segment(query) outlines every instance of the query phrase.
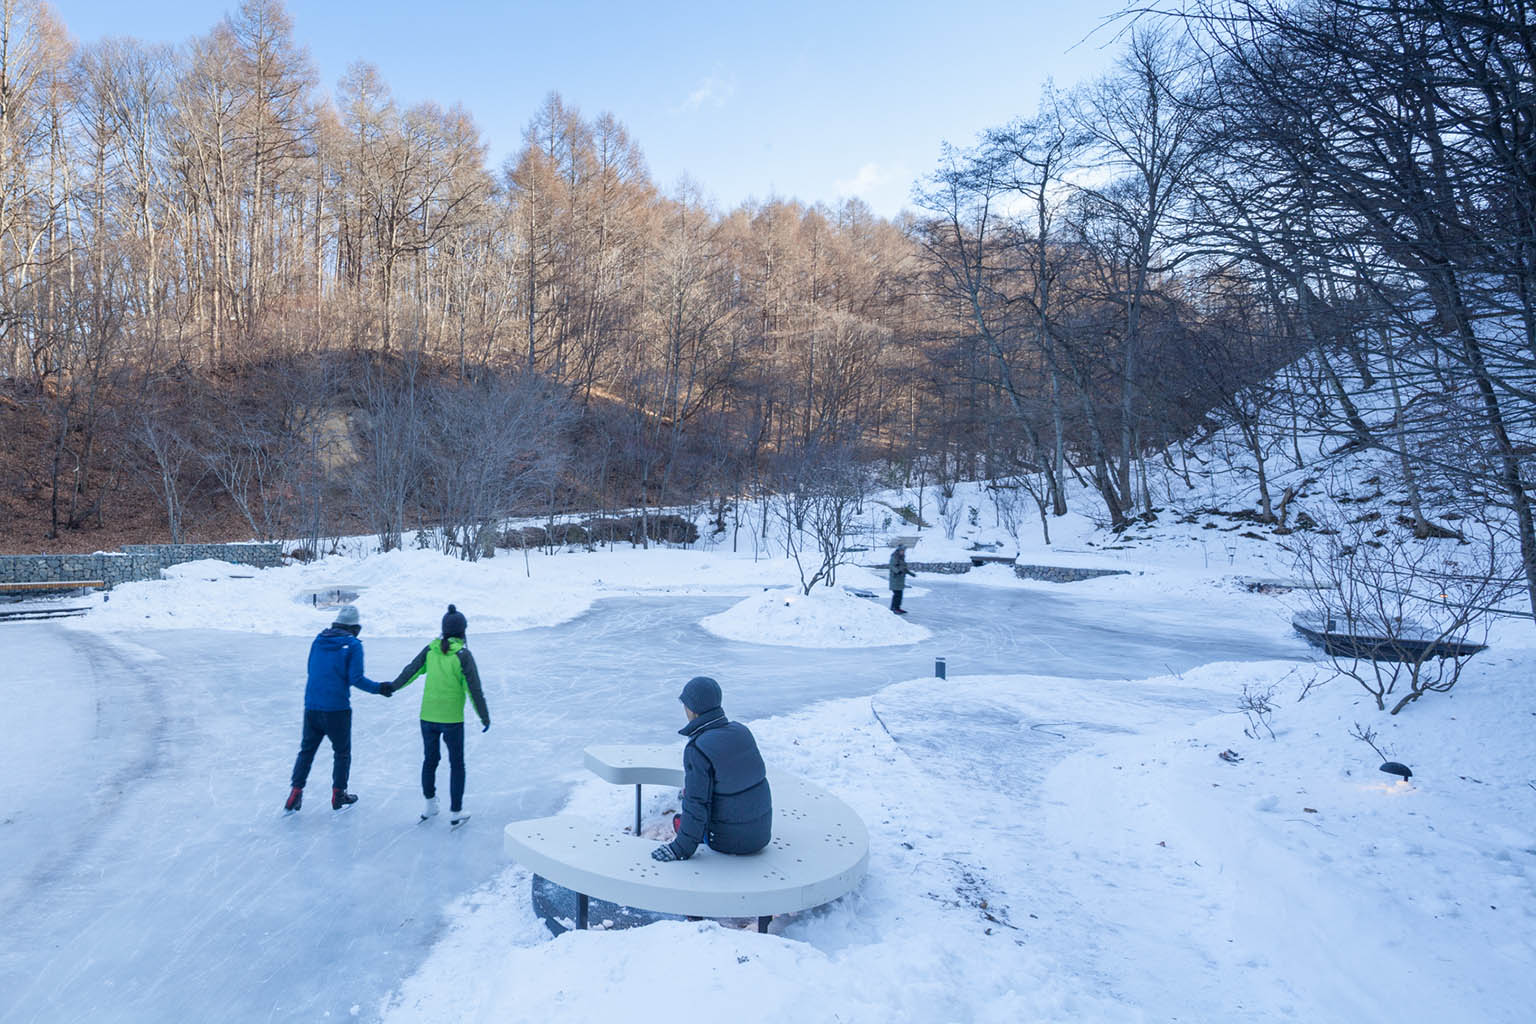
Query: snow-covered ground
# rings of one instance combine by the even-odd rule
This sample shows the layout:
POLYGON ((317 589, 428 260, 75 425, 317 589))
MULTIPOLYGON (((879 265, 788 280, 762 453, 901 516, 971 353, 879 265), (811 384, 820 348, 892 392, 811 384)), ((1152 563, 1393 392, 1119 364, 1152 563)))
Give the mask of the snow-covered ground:
MULTIPOLYGON (((1529 825, 1532 742, 1524 722, 1500 734, 1514 744, 1490 751, 1485 731, 1525 699, 1522 682, 1490 661, 1488 672, 1428 713, 1390 723, 1388 744, 1419 768, 1412 783, 1379 773, 1373 753, 1346 737, 1352 721, 1369 713, 1337 682, 1293 704, 1301 682, 1294 663, 1214 664, 1188 674, 1114 685, 1029 675, 903 682, 868 699, 839 700, 753 724, 768 759, 823 782, 856 807, 872 830, 870 876, 855 894, 816 912, 776 921, 769 936, 721 923, 661 923, 632 931, 571 933, 552 940, 528 905, 529 874, 515 865, 455 907, 455 925, 391 1000, 386 1021, 673 1020, 681 1003, 722 1008, 741 1021, 1040 1020, 1528 1021, 1536 959, 1536 842, 1529 825), (1266 685, 1283 678, 1273 740, 1245 735, 1242 715, 1178 707, 1182 696, 1228 697, 1239 684, 1266 685)), ((573 810, 624 821, 628 794, 590 781, 573 794, 573 810)), ((673 803, 661 793, 648 806, 658 825, 673 803)))
MULTIPOLYGON (((1536 1001, 1536 700, 1536 631, 1506 619, 1456 688, 1386 717, 1355 684, 1329 675, 1288 630, 1295 595, 1250 594, 1244 582, 1289 577, 1291 558, 1274 536, 1168 515, 1118 538, 1077 514, 1052 522, 1052 545, 1028 522, 1016 541, 998 526, 985 493, 971 486, 955 499, 977 508, 949 540, 928 528, 908 557, 915 563, 964 560, 974 543, 1002 544, 1022 562, 1118 569, 1123 573, 1066 586, 1022 580, 1000 565, 952 578, 921 576, 901 620, 884 611, 883 536, 838 575, 844 590, 802 597, 792 561, 717 548, 510 554, 472 565, 414 550, 258 571, 205 562, 179 567, 165 581, 124 586, 69 624, 1 624, 12 666, 0 697, 19 723, 0 782, 0 1020, 328 1019, 547 1021, 665 1020, 707 1011, 740 1020, 1075 1020, 1518 1021, 1536 1001), (529 907, 529 875, 501 854, 498 822, 568 808, 624 826, 631 794, 581 773, 578 752, 586 742, 673 739, 678 686, 697 670, 722 678, 728 712, 750 722, 769 761, 832 789, 863 815, 871 834, 870 875, 850 896, 810 913, 776 919, 768 936, 724 922, 679 923, 551 937, 529 907), (471 827, 455 834, 414 827, 415 702, 357 696, 353 778, 365 801, 339 818, 321 806, 285 822, 277 815, 296 738, 306 638, 331 618, 310 594, 355 589, 373 678, 388 677, 431 636, 448 601, 467 611, 496 726, 469 746, 471 827), (1350 734, 1360 723, 1378 730, 1377 747, 1416 772, 1406 784, 1379 772, 1380 757, 1350 734), (1238 711, 1240 693, 1275 689, 1267 727, 1238 711), (947 682, 928 674, 935 656, 950 658, 947 682)), ((650 789, 648 823, 660 831, 675 795, 650 789)))

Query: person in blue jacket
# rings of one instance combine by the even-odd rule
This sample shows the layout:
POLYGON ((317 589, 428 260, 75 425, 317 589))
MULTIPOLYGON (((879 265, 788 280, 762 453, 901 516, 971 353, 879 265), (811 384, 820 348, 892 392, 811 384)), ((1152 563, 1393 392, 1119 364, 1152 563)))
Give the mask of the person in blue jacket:
POLYGON ((289 813, 299 810, 308 775, 322 739, 329 738, 333 751, 332 808, 337 811, 357 801, 357 797, 347 792, 351 755, 351 721, 350 688, 355 687, 370 693, 390 695, 380 689, 380 684, 365 677, 363 645, 358 638, 361 627, 358 609, 351 604, 340 607, 334 622, 314 639, 309 652, 302 739, 291 777, 291 790, 284 808, 289 813))
POLYGON ((687 681, 680 695, 688 722, 679 733, 689 738, 683 753, 684 770, 683 811, 676 823, 677 837, 651 851, 653 859, 665 862, 689 859, 702 842, 717 852, 732 854, 754 854, 771 842, 772 811, 771 794, 764 763, 752 734, 744 724, 728 721, 722 708, 722 690, 711 677, 699 676, 687 681))

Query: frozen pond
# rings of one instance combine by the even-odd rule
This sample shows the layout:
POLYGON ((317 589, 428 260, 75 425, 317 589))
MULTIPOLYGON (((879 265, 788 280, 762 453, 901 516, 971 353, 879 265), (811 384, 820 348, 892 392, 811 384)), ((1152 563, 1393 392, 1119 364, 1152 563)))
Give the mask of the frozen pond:
MULTIPOLYGON (((951 674, 1024 673, 1081 677, 1135 700, 1229 709, 1233 694, 1162 690, 1135 695, 1122 682, 1215 661, 1308 656, 1300 643, 1168 605, 1125 606, 1053 592, 925 582, 928 594, 908 600, 913 619, 934 630, 931 641, 906 647, 821 651, 736 643, 710 636, 696 621, 731 605, 735 598, 613 598, 561 626, 494 636, 468 633, 484 678, 494 727, 467 738, 469 826, 450 834, 443 820, 418 827, 419 685, 391 700, 355 692, 353 789, 362 801, 343 815, 328 810, 329 747, 321 747, 303 812, 286 819, 279 813, 299 735, 307 639, 192 630, 135 634, 110 641, 52 623, 0 624, 13 669, 6 678, 8 764, 0 795, 0 1021, 94 1021, 372 1019, 382 997, 415 968, 442 928, 444 906, 505 868, 500 828, 507 820, 550 813, 561 805, 588 742, 667 742, 682 721, 675 696, 685 678, 704 671, 720 678, 732 717, 754 719, 932 674, 935 655, 947 657, 951 674)), ((410 641, 364 636, 370 678, 389 679, 435 631, 435 619, 410 641)))

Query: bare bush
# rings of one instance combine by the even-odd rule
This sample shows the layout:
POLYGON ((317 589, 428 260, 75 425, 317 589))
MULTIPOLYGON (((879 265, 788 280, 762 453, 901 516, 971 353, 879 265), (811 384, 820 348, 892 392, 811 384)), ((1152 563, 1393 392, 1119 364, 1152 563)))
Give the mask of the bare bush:
POLYGON ((1391 760, 1390 756, 1381 750, 1377 743, 1379 736, 1375 729, 1357 722, 1353 724, 1349 736, 1368 745, 1384 762, 1391 760))
POLYGON ((941 520, 946 540, 953 540, 965 508, 962 502, 955 499, 951 487, 951 493, 946 497, 941 489, 940 505, 941 509, 941 520))
POLYGON ((1506 571, 1495 536, 1486 533, 1479 541, 1419 540, 1374 509, 1358 509, 1349 517, 1320 517, 1321 529, 1303 536, 1298 557, 1300 574, 1311 583, 1310 618, 1335 640, 1329 656, 1337 673, 1355 680, 1374 700, 1379 709, 1395 714, 1427 693, 1453 689, 1468 659, 1486 639, 1491 612, 1518 584, 1506 571))
POLYGON ((1023 501, 1019 488, 1011 481, 995 481, 989 488, 992 494, 995 508, 999 522, 1016 544, 1019 542, 1019 535, 1022 524, 1023 501))
POLYGON ((1244 729, 1244 735, 1256 740, 1260 738, 1260 731, 1267 733, 1270 739, 1275 739, 1275 734, 1270 720, 1277 707, 1273 699, 1277 688, 1274 684, 1262 689, 1244 684, 1238 703, 1238 708, 1245 716, 1249 724, 1244 729))

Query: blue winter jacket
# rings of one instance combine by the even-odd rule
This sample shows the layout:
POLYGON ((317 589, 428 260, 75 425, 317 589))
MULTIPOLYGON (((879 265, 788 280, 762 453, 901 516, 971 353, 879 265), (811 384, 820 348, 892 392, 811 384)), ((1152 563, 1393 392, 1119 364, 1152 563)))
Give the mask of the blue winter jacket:
POLYGON ((379 683, 364 676, 364 653, 361 641, 351 633, 331 626, 320 633, 312 643, 308 660, 308 676, 305 694, 305 710, 331 711, 350 710, 350 687, 356 687, 370 693, 379 693, 379 683))
POLYGON ((765 767, 751 731, 744 725, 728 721, 723 711, 718 708, 702 713, 679 732, 690 739, 684 750, 685 779, 682 820, 678 834, 670 846, 680 859, 691 857, 701 842, 722 853, 752 854, 767 846, 771 839, 772 803, 765 767))

